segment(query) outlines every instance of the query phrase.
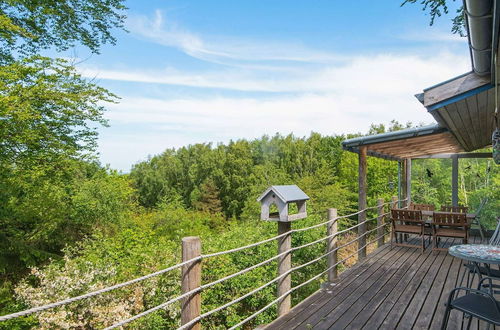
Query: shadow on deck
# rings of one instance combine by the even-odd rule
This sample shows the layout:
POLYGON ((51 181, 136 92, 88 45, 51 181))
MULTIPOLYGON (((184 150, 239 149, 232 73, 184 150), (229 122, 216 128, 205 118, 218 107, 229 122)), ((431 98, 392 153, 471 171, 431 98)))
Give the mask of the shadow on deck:
MULTIPOLYGON (((460 285, 464 271, 461 261, 445 252, 432 252, 430 248, 426 249, 423 255, 419 249, 396 247, 391 249, 389 245, 385 245, 371 254, 362 262, 343 272, 335 283, 326 283, 323 288, 296 306, 286 315, 269 324, 265 329, 403 329, 440 329, 445 308, 444 304, 451 290, 460 285)), ((456 311, 452 311, 447 329, 459 329, 462 325, 462 314, 456 311)), ((480 243, 480 238, 471 236, 470 243, 480 243)), ((484 328, 474 320, 472 328, 484 328)), ((450 239, 446 244, 461 244, 450 239)), ((461 285, 465 285, 466 277, 461 285)))

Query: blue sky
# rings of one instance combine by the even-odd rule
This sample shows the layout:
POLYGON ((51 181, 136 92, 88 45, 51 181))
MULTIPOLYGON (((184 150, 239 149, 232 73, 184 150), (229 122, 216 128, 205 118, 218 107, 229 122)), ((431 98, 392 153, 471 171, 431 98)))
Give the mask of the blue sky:
POLYGON ((128 172, 133 164, 166 149, 201 142, 224 142, 240 138, 255 138, 264 134, 289 133, 304 136, 314 131, 326 134, 365 132, 371 123, 387 123, 391 120, 431 123, 433 119, 413 96, 424 88, 470 70, 469 54, 465 40, 451 34, 450 16, 442 17, 430 28, 429 19, 417 5, 401 6, 399 0, 333 1, 137 1, 126 2, 129 8, 126 26, 129 32, 117 32, 118 45, 103 47, 100 55, 89 55, 84 49, 76 49, 71 53, 83 61, 77 66, 81 72, 121 97, 120 104, 107 105, 107 117, 112 127, 100 129, 99 148, 101 163, 128 172))

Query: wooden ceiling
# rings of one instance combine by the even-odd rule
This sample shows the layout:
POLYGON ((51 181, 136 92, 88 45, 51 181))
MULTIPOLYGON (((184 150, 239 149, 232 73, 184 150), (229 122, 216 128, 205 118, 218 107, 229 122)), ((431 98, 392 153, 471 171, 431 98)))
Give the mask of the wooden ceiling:
POLYGON ((465 151, 450 132, 443 132, 435 134, 423 136, 418 136, 372 144, 366 144, 367 149, 370 154, 378 154, 387 156, 391 158, 403 159, 442 153, 455 153, 465 151))

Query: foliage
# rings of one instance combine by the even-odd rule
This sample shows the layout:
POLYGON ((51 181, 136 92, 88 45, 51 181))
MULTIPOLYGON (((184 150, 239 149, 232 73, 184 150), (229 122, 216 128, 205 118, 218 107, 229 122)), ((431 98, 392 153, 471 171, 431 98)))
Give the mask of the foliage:
POLYGON ((27 56, 35 54, 42 50, 54 47, 59 51, 63 51, 80 44, 88 48, 94 53, 98 53, 101 45, 107 43, 115 44, 116 40, 111 31, 116 28, 122 29, 125 18, 123 12, 126 8, 123 4, 123 0, 70 0, 66 1, 48 0, 7 0, 0 2, 0 63, 11 61, 17 56, 27 56))
MULTIPOLYGON (((434 23, 436 18, 440 17, 444 14, 449 14, 449 8, 448 6, 450 2, 449 0, 404 0, 401 6, 402 6, 408 3, 414 4, 418 2, 422 5, 422 11, 428 11, 430 18, 430 25, 432 26, 434 23)), ((452 33, 458 34, 462 37, 466 37, 465 24, 464 11, 464 7, 460 6, 456 12, 456 16, 452 18, 452 33)))
MULTIPOLYGON (((68 174, 68 178, 79 177, 72 185, 64 186, 65 195, 54 193, 37 183, 32 194, 41 188, 43 198, 56 198, 57 202, 44 202, 46 215, 54 219, 67 218, 79 226, 74 233, 86 233, 86 238, 68 235, 66 230, 53 231, 80 243, 66 245, 63 260, 54 252, 54 261, 40 268, 40 260, 25 264, 34 267, 15 288, 15 299, 6 301, 4 310, 12 311, 78 294, 147 274, 180 262, 180 239, 186 236, 199 236, 202 240, 204 253, 223 251, 262 240, 276 234, 276 223, 260 221, 258 195, 270 184, 297 184, 312 198, 308 203, 308 218, 292 223, 295 229, 325 221, 327 208, 336 207, 341 215, 357 210, 357 155, 342 150, 340 144, 344 136, 322 136, 313 132, 309 137, 282 136, 264 137, 252 141, 238 140, 225 145, 199 144, 165 152, 135 166, 129 176, 79 163, 79 170, 68 174), (71 196, 70 202, 61 208, 51 207, 66 199, 57 196, 71 196), (65 285, 72 288, 69 293, 60 289, 65 285)), ((66 327, 103 327, 162 303, 180 293, 179 270, 110 293, 101 299, 93 299, 42 313, 38 316, 21 320, 14 325, 33 324, 43 328, 66 327)), ((460 160, 460 198, 474 207, 484 196, 491 196, 481 216, 488 223, 498 211, 499 169, 482 160, 460 160)), ((451 162, 447 160, 413 160, 413 201, 440 205, 450 203, 451 162)), ((275 277, 277 264, 273 262, 202 291, 202 308, 204 312, 220 306, 266 283, 275 277)), ((277 247, 274 241, 240 252, 203 260, 202 283, 208 283, 275 256, 277 247)), ((274 284, 227 309, 217 312, 201 322, 208 329, 234 325, 275 299, 276 288, 274 284)), ((387 201, 397 193, 397 165, 393 162, 370 157, 368 161, 368 203, 373 206, 380 197, 387 201)), ((179 304, 173 304, 131 324, 131 328, 173 328, 179 325, 179 304)), ((316 258, 324 252, 325 241, 293 252, 292 265, 297 266, 316 258)), ((292 280, 294 287, 326 269, 325 259, 293 272, 292 280)), ((292 245, 297 246, 314 241, 324 236, 324 226, 313 230, 297 233, 292 236, 292 245)), ((319 288, 324 276, 291 294, 294 305, 319 288)), ((268 323, 277 316, 274 306, 250 322, 248 328, 268 323)), ((395 122, 388 126, 372 125, 377 131, 396 130, 408 126, 395 122)), ((340 251, 339 259, 355 254, 356 245, 349 245, 340 251)), ((356 217, 339 220, 339 230, 355 225, 356 217)), ((352 232, 338 239, 343 245, 354 239, 352 232)), ((36 198, 28 195, 26 201, 35 201, 36 209, 42 209, 36 198)), ((353 257, 347 260, 341 269, 353 264, 357 258, 353 257)), ((368 240, 374 240, 376 233, 371 231, 368 240)), ((369 230, 376 227, 375 222, 367 224, 369 230)), ((370 211, 368 217, 375 217, 375 211, 370 211)), ((33 213, 26 205, 27 214, 33 213)))
POLYGON ((113 94, 85 80, 64 60, 53 60, 43 57, 35 56, 3 67, 0 71, 0 130, 0 164, 2 168, 13 166, 17 168, 30 169, 37 167, 46 167, 70 157, 74 158, 95 150, 97 133, 94 123, 105 125, 106 121, 102 117, 104 109, 101 102, 111 102, 114 98, 113 94))

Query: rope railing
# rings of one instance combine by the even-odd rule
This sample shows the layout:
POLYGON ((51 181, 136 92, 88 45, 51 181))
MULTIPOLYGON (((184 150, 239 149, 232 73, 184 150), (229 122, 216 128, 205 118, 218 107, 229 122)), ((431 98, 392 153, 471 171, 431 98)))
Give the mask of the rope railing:
MULTIPOLYGON (((392 201, 371 207, 346 215, 335 217, 324 222, 303 228, 293 229, 287 232, 267 239, 240 247, 218 252, 202 255, 144 276, 85 294, 45 305, 6 315, 0 316, 0 321, 4 321, 15 318, 43 311, 95 296, 158 276, 182 267, 183 266, 205 259, 242 251, 268 243, 296 232, 302 232, 330 224, 335 221, 351 217, 360 214, 369 210, 384 207, 395 202, 392 201)), ((209 283, 200 286, 182 294, 163 303, 117 323, 106 329, 113 329, 122 326, 156 311, 185 298, 228 280, 237 277, 303 248, 308 247, 326 240, 334 238, 359 227, 361 225, 387 215, 389 212, 365 220, 350 227, 305 244, 290 249, 284 252, 239 271, 209 283)), ((282 278, 302 268, 315 263, 342 248, 354 243, 364 236, 386 225, 385 223, 342 245, 330 250, 326 253, 301 265, 290 268, 289 270, 256 289, 253 290, 229 302, 210 311, 200 315, 184 325, 179 329, 183 329, 215 313, 241 301, 247 297, 260 291, 278 281, 282 278)), ((290 293, 317 278, 351 257, 372 242, 375 240, 366 243, 363 247, 358 247, 357 251, 311 279, 291 289, 290 293)), ((244 320, 244 322, 237 325, 234 328, 247 322, 283 298, 283 295, 249 318, 244 320)), ((381 235, 374 240, 380 239, 381 235)))

